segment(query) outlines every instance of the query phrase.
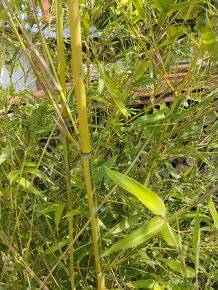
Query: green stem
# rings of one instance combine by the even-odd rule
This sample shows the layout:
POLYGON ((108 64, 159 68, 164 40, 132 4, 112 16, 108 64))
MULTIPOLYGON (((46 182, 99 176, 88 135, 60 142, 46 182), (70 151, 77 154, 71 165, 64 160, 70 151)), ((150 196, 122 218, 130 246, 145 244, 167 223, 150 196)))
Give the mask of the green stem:
MULTIPOLYGON (((59 74, 60 84, 62 88, 64 96, 65 96, 66 96, 66 92, 65 71, 66 67, 65 58, 64 48, 63 35, 63 20, 62 5, 62 1, 56 0, 56 17, 57 39, 57 47, 59 66, 59 74)), ((63 141, 64 153, 65 165, 66 175, 67 193, 68 199, 67 204, 67 208, 69 212, 73 207, 73 195, 71 191, 71 176, 70 171, 69 148, 69 141, 65 135, 63 135, 63 141)), ((74 224, 73 217, 69 217, 68 220, 69 244, 69 253, 70 269, 69 269, 71 289, 74 290, 76 289, 75 284, 75 280, 74 249, 74 242, 73 244, 74 235, 73 228, 74 224)), ((67 124, 67 116, 66 105, 62 114, 67 124)), ((66 98, 64 97, 65 101, 66 103, 66 98)))
POLYGON ((181 216, 191 209, 192 208, 196 206, 205 200, 211 195, 214 193, 218 192, 218 185, 216 185, 208 191, 204 194, 203 194, 195 199, 188 205, 186 205, 174 214, 172 217, 168 218, 168 222, 171 223, 176 220, 181 216))
POLYGON ((95 263, 97 275, 98 286, 98 290, 104 290, 105 288, 104 276, 102 272, 101 259, 101 251, 100 234, 97 217, 97 212, 95 204, 94 189, 92 180, 91 159, 91 148, 88 124, 87 111, 85 89, 83 77, 82 47, 81 36, 80 18, 79 7, 79 0, 68 0, 69 18, 69 22, 71 38, 72 58, 72 70, 74 79, 76 98, 78 114, 79 125, 80 139, 81 150, 83 162, 85 181, 88 200, 91 223, 93 243, 95 259, 95 263))

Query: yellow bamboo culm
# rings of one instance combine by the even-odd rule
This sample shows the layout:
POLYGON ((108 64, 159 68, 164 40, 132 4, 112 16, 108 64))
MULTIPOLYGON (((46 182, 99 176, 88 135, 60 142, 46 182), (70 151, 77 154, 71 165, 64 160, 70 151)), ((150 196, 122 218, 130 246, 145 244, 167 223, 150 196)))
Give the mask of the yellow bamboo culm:
MULTIPOLYGON (((63 29, 63 21, 62 0, 56 0, 55 4, 56 18, 57 42, 58 61, 59 67, 59 76, 60 84, 62 88, 64 96, 64 99, 67 103, 66 96, 66 84, 65 80, 66 68, 64 48, 63 29)), ((73 193, 71 190, 71 181, 70 166, 69 145, 69 141, 66 135, 63 135, 63 146, 64 150, 65 168, 66 180, 67 188, 66 188, 68 199, 67 204, 67 208, 69 212, 73 207, 73 193)), ((76 290, 75 283, 75 275, 74 254, 74 246, 73 242, 74 236, 74 217, 68 217, 69 247, 69 272, 70 278, 71 290, 76 290)), ((62 113, 63 117, 67 124, 67 118, 68 116, 66 110, 66 106, 65 108, 62 113)), ((64 107, 67 104, 63 103, 64 107)))
POLYGON ((75 90, 77 106, 79 126, 80 140, 81 151, 82 155, 84 172, 86 188, 88 199, 89 209, 91 221, 92 234, 93 244, 95 259, 95 263, 98 285, 98 290, 105 290, 105 281, 104 276, 102 272, 101 261, 101 248, 100 233, 97 218, 97 212, 95 202, 93 182, 92 174, 91 153, 91 148, 88 124, 87 111, 85 89, 83 74, 82 48, 81 35, 79 4, 79 0, 68 0, 69 20, 70 31, 71 39, 71 54, 73 79, 75 90))

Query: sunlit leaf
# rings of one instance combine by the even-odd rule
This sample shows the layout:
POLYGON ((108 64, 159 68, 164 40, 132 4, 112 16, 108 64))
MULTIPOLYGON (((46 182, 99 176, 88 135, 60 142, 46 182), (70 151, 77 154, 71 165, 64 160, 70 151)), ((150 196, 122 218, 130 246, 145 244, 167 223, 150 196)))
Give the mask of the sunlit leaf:
POLYGON ((7 176, 10 181, 11 182, 15 182, 22 186, 25 191, 28 191, 38 196, 43 196, 41 192, 32 185, 31 182, 26 179, 27 178, 21 177, 19 175, 20 171, 11 171, 7 176))
MULTIPOLYGON (((163 262, 169 267, 176 272, 182 274, 184 276, 185 276, 182 263, 181 262, 181 261, 170 259, 161 258, 159 259, 163 262)), ((195 275, 195 270, 191 267, 186 265, 185 267, 187 276, 187 278, 193 278, 195 275)))
POLYGON ((175 232, 170 226, 169 224, 168 226, 166 222, 164 222, 161 232, 162 236, 167 243, 169 245, 174 247, 179 246, 179 238, 177 234, 175 232))
POLYGON ((161 112, 157 113, 149 114, 143 116, 136 119, 133 123, 137 125, 142 125, 146 124, 153 123, 163 120, 166 118, 165 114, 161 113, 161 112))
POLYGON ((4 149, 1 155, 0 156, 0 165, 8 159, 12 154, 14 150, 18 147, 19 143, 18 141, 14 141, 10 143, 4 148, 4 149))
POLYGON ((193 240, 194 255, 195 261, 195 271, 196 275, 198 274, 199 264, 200 248, 200 233, 201 235, 200 228, 200 218, 196 216, 194 225, 193 240))
POLYGON ((165 214, 165 206, 161 198, 155 193, 154 192, 135 180, 118 172, 110 170, 109 168, 105 167, 104 167, 108 176, 116 183, 124 189, 131 193, 132 194, 140 200, 142 204, 155 214, 164 216, 165 214))
POLYGON ((103 77, 105 84, 110 95, 113 100, 122 114, 123 114, 127 119, 130 115, 122 100, 122 95, 119 89, 107 75, 102 70, 101 73, 103 77))
POLYGON ((190 213, 186 214, 180 217, 180 219, 194 219, 198 217, 205 221, 208 225, 211 225, 211 217, 204 214, 196 213, 190 213))
POLYGON ((149 280, 139 280, 129 283, 128 282, 128 286, 132 289, 132 288, 136 288, 139 289, 137 288, 147 289, 151 289, 153 290, 156 284, 157 285, 158 285, 157 282, 151 279, 147 279, 149 280))
POLYGON ((135 247, 141 244, 156 235, 162 229, 163 223, 163 219, 160 217, 153 217, 150 221, 146 223, 142 226, 136 230, 125 236, 125 238, 124 238, 113 245, 108 249, 104 252, 102 256, 107 256, 117 251, 124 250, 130 248, 135 247))
POLYGON ((45 173, 38 169, 32 168, 26 168, 25 167, 24 172, 27 172, 33 174, 33 175, 45 180, 49 182, 50 183, 54 184, 51 180, 45 173))
POLYGON ((212 197, 211 195, 208 199, 208 207, 210 211, 214 224, 215 227, 218 231, 218 214, 216 208, 212 199, 212 197))
POLYGON ((216 40, 216 36, 214 31, 210 25, 208 24, 206 24, 203 29, 202 32, 202 42, 204 45, 209 54, 212 58, 218 58, 218 41, 216 40))
POLYGON ((155 7, 156 8, 160 11, 167 12, 169 11, 172 4, 172 0, 154 0, 153 3, 153 4, 155 7))
POLYGON ((132 2, 135 7, 137 11, 139 16, 140 16, 141 19, 145 19, 146 15, 145 13, 145 9, 144 8, 141 0, 132 0, 132 2))
POLYGON ((122 221, 115 226, 107 233, 105 237, 107 237, 115 235, 129 228, 134 225, 141 219, 141 215, 136 215, 132 216, 122 221))
POLYGON ((23 189, 32 193, 38 196, 42 196, 41 197, 43 196, 42 193, 33 186, 30 181, 29 182, 26 178, 22 177, 17 177, 19 178, 15 179, 15 183, 16 182, 23 187, 23 189))

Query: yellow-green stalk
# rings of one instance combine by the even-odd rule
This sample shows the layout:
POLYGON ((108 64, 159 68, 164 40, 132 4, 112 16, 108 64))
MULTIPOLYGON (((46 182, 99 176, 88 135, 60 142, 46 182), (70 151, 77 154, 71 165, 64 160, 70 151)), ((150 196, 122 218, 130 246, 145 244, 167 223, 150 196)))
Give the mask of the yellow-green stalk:
MULTIPOLYGON (((59 66, 59 76, 60 84, 62 88, 64 96, 66 102, 66 92, 65 71, 66 67, 65 60, 64 46, 63 35, 63 25, 62 0, 56 0, 56 19, 57 41, 57 47, 59 66)), ((69 141, 65 135, 63 135, 63 143, 65 163, 66 174, 67 194, 68 197, 67 208, 69 212, 73 206, 73 194, 71 190, 71 176, 70 172, 69 149, 69 141)), ((74 248, 73 240, 74 236, 73 227, 74 222, 73 221, 73 217, 69 217, 68 220, 69 242, 69 256, 70 266, 69 270, 71 287, 72 290, 76 290, 75 283, 74 248)), ((62 115, 67 124, 67 113, 65 108, 62 115)))
POLYGON ((88 198, 89 208, 91 219, 92 234, 95 259, 95 263, 97 275, 98 286, 98 290, 102 290, 106 288, 105 287, 104 276, 102 272, 101 261, 101 248, 99 226, 98 226, 96 206, 95 204, 93 183, 91 165, 91 149, 90 138, 89 134, 87 113, 86 100, 85 89, 83 75, 82 49, 81 38, 80 16, 79 11, 79 0, 68 0, 69 18, 69 22, 71 38, 72 60, 72 69, 74 81, 78 114, 79 126, 80 140, 81 150, 83 161, 84 172, 86 188, 88 198))

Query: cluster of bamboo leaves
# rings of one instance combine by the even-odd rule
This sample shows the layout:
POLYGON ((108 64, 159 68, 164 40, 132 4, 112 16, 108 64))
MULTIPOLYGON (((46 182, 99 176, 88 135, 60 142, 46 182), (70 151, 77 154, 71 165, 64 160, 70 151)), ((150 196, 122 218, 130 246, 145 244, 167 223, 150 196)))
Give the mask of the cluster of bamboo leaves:
MULTIPOLYGON (((24 53, 30 63, 39 87, 45 93, 42 101, 27 98, 28 88, 19 93, 0 88, 0 141, 0 253, 0 289, 188 289, 218 289, 217 243, 218 219, 217 206, 217 125, 217 42, 217 2, 212 0, 176 1, 169 0, 109 1, 51 1, 49 24, 37 14, 38 9, 44 7, 40 1, 10 1, 0 0, 0 54, 5 55, 9 50, 24 53), (46 39, 43 32, 46 27, 56 31, 56 40, 46 39), (142 90, 149 100, 146 104, 140 103, 134 91, 142 90), (13 98, 19 96, 21 102, 18 107, 7 101, 8 93, 13 98), (184 79, 178 79, 181 65, 186 65, 184 79), (169 95, 173 97, 170 102, 157 102, 156 98, 163 99, 169 95), (70 39, 63 38, 66 27, 70 29, 70 39), (28 30, 32 25, 37 25, 37 34, 28 30), (97 40, 93 36, 96 31, 98 35, 97 40)), ((16 66, 11 56, 10 68, 16 66)))

